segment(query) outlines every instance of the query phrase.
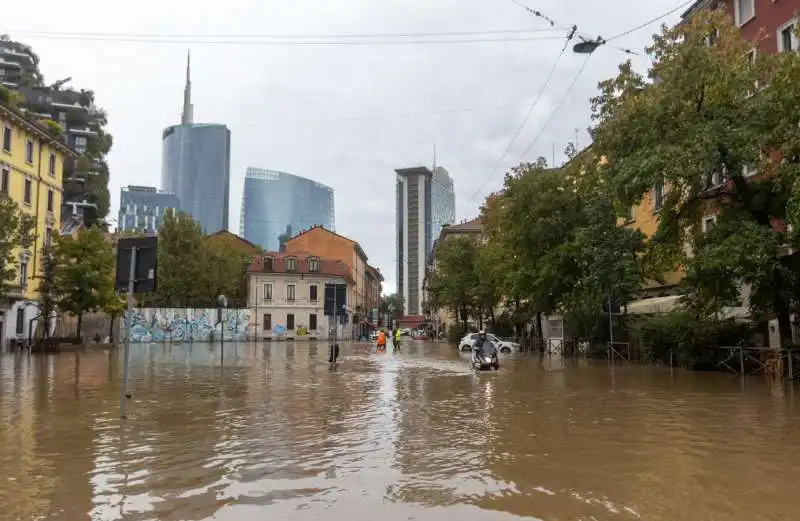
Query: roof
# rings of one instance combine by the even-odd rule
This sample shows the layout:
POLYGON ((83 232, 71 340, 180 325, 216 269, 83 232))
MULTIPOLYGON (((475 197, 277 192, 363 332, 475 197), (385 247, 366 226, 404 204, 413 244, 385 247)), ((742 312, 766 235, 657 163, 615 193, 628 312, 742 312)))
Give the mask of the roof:
POLYGON ((321 225, 315 225, 311 227, 298 233, 290 238, 287 242, 290 242, 302 236, 315 230, 321 229, 329 234, 347 241, 353 245, 356 250, 363 258, 365 262, 369 259, 368 258, 365 252, 358 242, 345 236, 339 234, 333 231, 328 229, 321 225))
POLYGON ((11 119, 17 124, 32 132, 38 136, 40 140, 44 141, 52 145, 61 152, 66 155, 76 157, 78 154, 55 136, 47 129, 40 124, 30 121, 15 110, 0 104, 0 115, 3 115, 11 119))
POLYGON ((418 166, 416 167, 411 167, 407 168, 395 169, 396 174, 401 175, 427 175, 432 176, 433 172, 427 167, 423 166, 418 166))
POLYGON ((684 19, 693 15, 699 11, 705 8, 709 7, 717 1, 715 0, 696 0, 688 9, 681 14, 681 18, 684 19))
POLYGON ((217 237, 229 237, 234 239, 250 247, 255 251, 260 250, 260 247, 249 241, 227 230, 220 230, 206 236, 206 238, 217 237))
POLYGON ((480 218, 476 218, 463 221, 457 224, 445 225, 442 228, 441 234, 462 233, 483 233, 484 228, 480 218))
POLYGON ((350 270, 343 262, 334 260, 320 258, 312 254, 301 252, 294 253, 276 252, 266 252, 259 255, 255 255, 247 269, 248 274, 268 273, 327 276, 343 278, 350 282, 355 282, 350 270), (309 268, 309 259, 319 259, 319 270, 312 272, 309 268), (289 271, 287 259, 296 259, 296 269, 289 271), (267 265, 270 258, 272 262, 272 266, 267 265))

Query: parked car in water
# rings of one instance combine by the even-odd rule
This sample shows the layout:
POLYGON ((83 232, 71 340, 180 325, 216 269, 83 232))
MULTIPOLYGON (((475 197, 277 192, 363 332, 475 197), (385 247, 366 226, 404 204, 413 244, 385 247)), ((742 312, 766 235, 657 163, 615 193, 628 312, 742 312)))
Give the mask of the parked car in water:
MULTIPOLYGON (((491 341, 500 353, 507 354, 520 351, 520 347, 519 343, 503 340, 495 335, 487 333, 487 339, 491 341)), ((459 351, 471 351, 478 338, 478 333, 472 333, 464 336, 459 343, 459 351)))

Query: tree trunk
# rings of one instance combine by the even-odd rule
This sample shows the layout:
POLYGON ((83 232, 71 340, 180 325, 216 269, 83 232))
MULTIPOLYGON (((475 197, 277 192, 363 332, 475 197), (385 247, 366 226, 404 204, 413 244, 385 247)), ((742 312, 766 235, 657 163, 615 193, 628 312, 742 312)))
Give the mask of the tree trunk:
POLYGON ((82 321, 83 315, 82 313, 77 315, 77 323, 76 336, 82 338, 82 321))
POLYGON ((540 312, 536 312, 536 321, 535 328, 536 340, 539 346, 540 351, 544 351, 545 347, 544 343, 543 326, 543 314, 540 312))
POLYGON ((112 314, 110 321, 109 330, 108 335, 110 343, 114 343, 113 340, 113 334, 114 324, 117 317, 113 315, 112 314))

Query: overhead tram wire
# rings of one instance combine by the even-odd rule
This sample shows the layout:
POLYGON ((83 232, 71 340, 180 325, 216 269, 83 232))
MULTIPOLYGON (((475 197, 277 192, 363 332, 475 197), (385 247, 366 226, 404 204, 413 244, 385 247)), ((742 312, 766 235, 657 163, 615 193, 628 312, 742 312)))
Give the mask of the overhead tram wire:
POLYGON ((316 34, 307 33, 289 34, 243 34, 177 33, 134 33, 122 32, 118 33, 96 32, 43 31, 23 30, 7 30, 8 33, 27 35, 76 36, 82 37, 137 38, 177 39, 182 38, 207 39, 221 38, 228 39, 251 39, 255 38, 270 39, 350 39, 439 37, 508 34, 525 34, 555 31, 557 29, 500 29, 496 30, 464 31, 457 31, 422 33, 338 33, 316 34))
POLYGON ((562 40, 564 36, 548 36, 507 38, 442 39, 412 40, 405 39, 399 40, 381 40, 377 41, 361 40, 278 40, 267 41, 263 40, 200 40, 178 39, 133 38, 117 37, 90 37, 59 35, 41 35, 39 36, 27 36, 28 39, 99 42, 126 43, 134 43, 212 45, 267 46, 348 46, 397 45, 455 44, 498 43, 524 42, 562 40))
MULTIPOLYGON (((550 124, 566 101, 581 75, 585 69, 592 55, 588 55, 574 77, 571 81, 567 89, 559 102, 542 127, 520 157, 520 161, 522 160, 538 140, 550 124)), ((494 171, 486 179, 481 187, 485 186, 490 181, 494 174, 494 171)), ((473 202, 479 194, 480 189, 476 194, 469 202, 473 202)))
POLYGON ((570 42, 574 37, 578 27, 573 26, 568 35, 561 50, 551 68, 544 82, 537 93, 526 114, 502 155, 493 169, 482 185, 478 189, 471 199, 471 201, 475 199, 491 178, 502 165, 504 160, 516 142, 534 109, 537 105, 553 77, 558 65, 566 50, 570 42))

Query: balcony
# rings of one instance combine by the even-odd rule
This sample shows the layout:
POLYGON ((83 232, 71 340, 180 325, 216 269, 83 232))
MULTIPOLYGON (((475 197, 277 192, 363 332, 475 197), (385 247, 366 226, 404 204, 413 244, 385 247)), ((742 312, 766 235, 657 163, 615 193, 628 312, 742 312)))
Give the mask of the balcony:
POLYGON ((88 127, 74 127, 70 126, 68 130, 69 133, 77 135, 92 136, 97 136, 98 134, 97 132, 92 130, 88 127))
POLYGON ((18 63, 26 62, 27 66, 31 67, 35 66, 35 61, 32 53, 24 51, 6 47, 3 51, 3 56, 8 59, 6 60, 18 63))

